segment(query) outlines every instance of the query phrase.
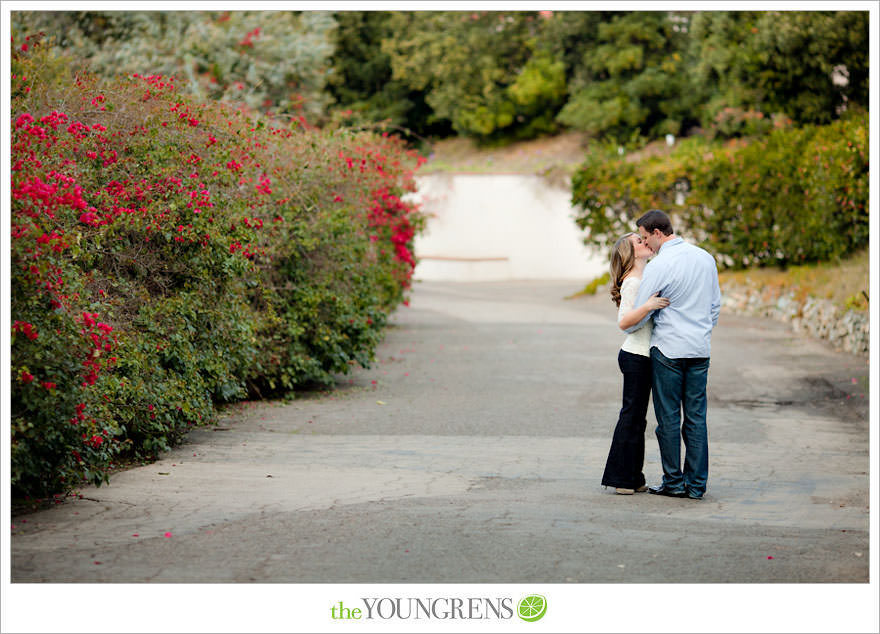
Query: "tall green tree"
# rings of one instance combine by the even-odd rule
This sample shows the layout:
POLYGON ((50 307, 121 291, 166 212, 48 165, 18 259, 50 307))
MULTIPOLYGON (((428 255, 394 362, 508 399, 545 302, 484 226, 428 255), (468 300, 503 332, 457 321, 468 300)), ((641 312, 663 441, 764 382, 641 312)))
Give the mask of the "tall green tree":
POLYGON ((563 124, 601 136, 610 136, 620 139, 628 138, 635 132, 646 135, 677 134, 690 122, 693 106, 687 88, 684 54, 686 36, 670 12, 630 12, 606 16, 598 26, 595 40, 582 48, 582 61, 572 81, 571 96, 558 117, 563 124))
POLYGON ((391 20, 394 37, 383 40, 382 48, 390 57, 394 78, 406 82, 412 89, 426 91, 426 101, 438 118, 448 119, 459 134, 485 138, 501 136, 527 136, 556 129, 547 112, 554 113, 564 101, 565 91, 564 65, 548 53, 536 54, 539 16, 536 12, 480 12, 397 12, 391 20))
POLYGON ((867 11, 777 12, 765 12, 757 22, 755 36, 758 48, 761 52, 764 69, 759 78, 770 108, 781 110, 799 123, 827 123, 836 118, 845 102, 851 102, 868 107, 868 62, 869 36, 867 11), (846 77, 846 84, 836 84, 834 78, 836 73, 846 77))
POLYGON ((764 93, 756 80, 762 69, 762 55, 757 51, 753 34, 757 31, 756 23, 760 16, 758 12, 700 12, 694 16, 691 25, 688 53, 690 88, 698 97, 698 116, 702 125, 708 129, 714 126, 721 112, 726 109, 737 109, 745 111, 760 107, 764 100, 764 93))
POLYGON ((328 81, 328 88, 335 102, 336 112, 351 111, 346 120, 353 124, 386 121, 421 135, 437 134, 446 136, 452 133, 449 121, 437 118, 425 101, 425 91, 411 88, 405 81, 393 78, 390 55, 381 48, 383 40, 395 38, 390 11, 345 11, 333 14, 337 24, 334 40, 334 52, 331 60, 333 72, 328 81))
POLYGON ((844 106, 868 106, 868 13, 847 11, 772 11, 768 12, 700 12, 693 17, 689 50, 692 71, 691 91, 700 97, 700 118, 704 126, 712 126, 724 109, 741 109, 765 114, 783 113, 799 124, 822 124, 838 118, 844 106))
POLYGON ((584 72, 585 61, 589 58, 589 52, 596 46, 600 25, 617 16, 624 15, 624 12, 570 11, 545 11, 539 13, 538 49, 549 52, 554 58, 561 60, 564 66, 566 82, 571 86, 572 80, 586 80, 584 72))

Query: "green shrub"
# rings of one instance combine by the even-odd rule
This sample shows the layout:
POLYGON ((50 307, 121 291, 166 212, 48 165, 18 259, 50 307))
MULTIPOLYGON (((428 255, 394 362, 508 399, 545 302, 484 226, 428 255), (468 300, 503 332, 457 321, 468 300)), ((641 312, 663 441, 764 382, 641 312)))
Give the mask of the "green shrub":
POLYGON ((782 127, 758 139, 736 139, 722 144, 695 137, 683 140, 669 155, 656 155, 636 161, 606 152, 592 154, 573 178, 573 203, 580 208, 578 223, 589 232, 587 242, 608 248, 620 234, 633 230, 636 218, 652 207, 667 210, 678 233, 688 236, 715 254, 720 264, 731 267, 812 262, 842 257, 868 244, 868 116, 857 112, 826 126, 782 127))
POLYGON ((609 283, 610 281, 610 273, 607 271, 589 281, 579 294, 584 295, 595 295, 599 288, 609 283))
POLYGON ((12 476, 16 496, 41 496, 88 481, 100 484, 119 456, 150 458, 172 445, 192 426, 212 420, 215 404, 253 396, 279 395, 313 382, 328 383, 355 364, 370 365, 389 312, 405 299, 414 265, 412 244, 423 218, 400 196, 413 188, 412 170, 423 160, 393 138, 370 133, 320 131, 300 117, 281 122, 220 103, 200 103, 177 93, 172 79, 153 75, 110 81, 68 71, 31 40, 13 50, 11 158, 12 476))

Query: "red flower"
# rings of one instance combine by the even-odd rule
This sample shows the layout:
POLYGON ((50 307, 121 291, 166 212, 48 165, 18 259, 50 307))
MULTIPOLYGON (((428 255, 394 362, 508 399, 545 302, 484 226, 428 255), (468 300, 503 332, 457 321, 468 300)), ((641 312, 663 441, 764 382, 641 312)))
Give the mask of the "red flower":
POLYGON ((13 326, 14 332, 20 332, 26 335, 30 340, 34 340, 38 338, 38 333, 33 327, 33 325, 27 322, 15 321, 13 326))
POLYGON ((16 129, 19 129, 34 121, 34 117, 27 113, 23 113, 17 118, 15 123, 16 129))
POLYGON ((26 371, 22 371, 20 377, 23 383, 29 383, 34 380, 34 376, 26 371))
POLYGON ((80 215, 79 220, 81 222, 88 225, 95 226, 99 225, 99 220, 95 214, 91 212, 87 212, 80 215))

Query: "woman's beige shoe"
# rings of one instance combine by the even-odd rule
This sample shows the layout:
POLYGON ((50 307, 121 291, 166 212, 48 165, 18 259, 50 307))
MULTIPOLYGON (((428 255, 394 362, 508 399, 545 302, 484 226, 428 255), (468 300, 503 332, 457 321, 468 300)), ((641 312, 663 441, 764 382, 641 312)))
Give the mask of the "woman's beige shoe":
POLYGON ((616 488, 615 490, 616 494, 625 495, 632 495, 636 492, 644 492, 648 490, 647 484, 636 489, 626 488, 616 488))

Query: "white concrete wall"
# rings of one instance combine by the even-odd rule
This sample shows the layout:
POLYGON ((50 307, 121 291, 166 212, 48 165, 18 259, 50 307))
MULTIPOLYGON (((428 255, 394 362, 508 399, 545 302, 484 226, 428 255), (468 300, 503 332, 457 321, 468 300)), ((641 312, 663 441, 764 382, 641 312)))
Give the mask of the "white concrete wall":
POLYGON ((582 279, 588 281, 608 269, 605 254, 594 255, 582 242, 583 233, 574 222, 569 191, 551 186, 541 177, 531 175, 431 174, 417 177, 418 192, 412 196, 430 216, 425 233, 417 237, 415 243, 416 254, 420 261, 415 271, 415 280, 482 281, 520 279, 582 279))

